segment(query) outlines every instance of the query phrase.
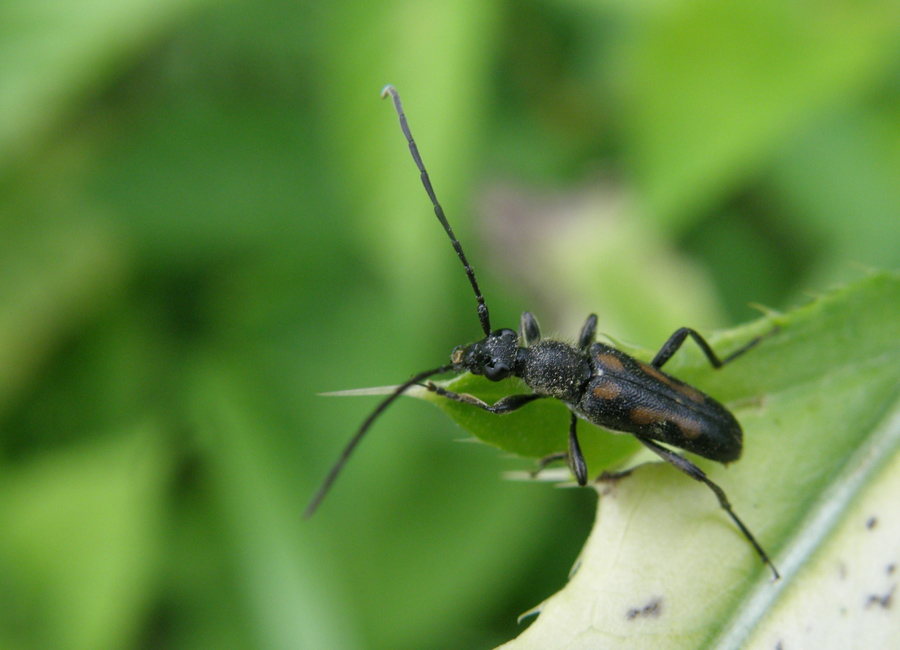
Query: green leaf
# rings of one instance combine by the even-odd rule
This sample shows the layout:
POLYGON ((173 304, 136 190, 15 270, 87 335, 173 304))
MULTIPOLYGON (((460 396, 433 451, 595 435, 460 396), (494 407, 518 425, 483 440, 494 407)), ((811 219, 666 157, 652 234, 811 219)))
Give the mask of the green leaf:
MULTIPOLYGON (((702 459, 696 461, 727 493, 735 510, 768 551, 784 577, 777 583, 707 489, 661 462, 642 466, 624 479, 596 483, 600 497, 596 524, 569 585, 542 605, 539 618, 509 648, 601 648, 608 647, 701 648, 774 647, 780 639, 797 638, 813 623, 820 638, 814 647, 846 647, 847 635, 865 628, 868 639, 897 638, 899 623, 887 616, 900 559, 900 520, 888 499, 896 492, 900 459, 900 275, 874 274, 783 316, 770 317, 714 340, 714 348, 724 352, 775 322, 780 330, 743 358, 716 372, 687 344, 666 369, 729 404, 746 430, 744 456, 728 468, 702 459)), ((532 412, 482 418, 449 404, 441 405, 477 437, 515 453, 534 455, 565 447, 566 413, 548 401, 532 412)), ((464 376, 450 383, 491 400, 501 395, 482 393, 477 382, 464 376)), ((592 476, 604 467, 589 459, 592 476)), ((584 439, 585 452, 598 441, 584 439)))
POLYGON ((296 530, 297 506, 272 458, 270 429, 254 409, 254 388, 252 383, 236 375, 223 365, 211 360, 198 364, 194 378, 191 408, 209 464, 211 484, 223 506, 224 544, 235 565, 254 633, 253 648, 311 647, 348 647, 353 645, 351 626, 322 588, 323 578, 320 567, 307 554, 295 554, 293 550, 307 543, 296 530))
POLYGON ((162 534, 170 466, 161 431, 152 423, 135 425, 100 440, 46 454, 3 473, 0 477, 0 596, 0 646, 85 649, 124 648, 137 636, 144 623, 143 612, 158 578, 164 542, 162 534))
POLYGON ((97 0, 69 3, 35 0, 27 3, 8 2, 0 5, 0 148, 0 169, 14 155, 33 148, 35 137, 64 115, 67 108, 85 95, 87 89, 112 73, 138 51, 157 32, 199 5, 202 1, 178 2, 171 0, 97 0))
POLYGON ((623 107, 636 173, 641 180, 646 208, 676 230, 704 212, 697 208, 715 202, 756 169, 770 155, 825 111, 871 91, 872 86, 893 74, 897 37, 900 32, 900 15, 894 2, 796 4, 765 0, 750 3, 703 1, 668 6, 632 32, 616 61, 627 106, 623 107))
POLYGON ((108 306, 121 291, 129 273, 127 254, 116 238, 98 228, 83 224, 77 227, 44 225, 38 232, 9 233, 0 244, 0 413, 4 413, 30 385, 38 371, 73 331, 108 306))

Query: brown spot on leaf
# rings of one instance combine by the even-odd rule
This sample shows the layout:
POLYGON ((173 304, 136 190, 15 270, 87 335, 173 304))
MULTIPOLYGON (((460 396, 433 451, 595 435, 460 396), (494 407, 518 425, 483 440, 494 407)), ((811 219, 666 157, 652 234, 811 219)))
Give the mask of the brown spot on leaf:
POLYGON ((629 609, 626 615, 627 620, 633 620, 637 618, 658 618, 662 612, 662 597, 656 597, 640 608, 629 609))
POLYGON ((890 609, 892 602, 894 593, 896 589, 896 585, 893 585, 887 593, 881 596, 875 595, 870 595, 866 602, 865 608, 868 609, 874 606, 878 606, 884 609, 890 609))

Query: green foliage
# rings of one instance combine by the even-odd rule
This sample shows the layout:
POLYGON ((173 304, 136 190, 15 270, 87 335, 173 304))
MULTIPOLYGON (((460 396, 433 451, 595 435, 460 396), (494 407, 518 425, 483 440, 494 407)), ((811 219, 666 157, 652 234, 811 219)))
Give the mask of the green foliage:
MULTIPOLYGON (((748 431, 747 457, 720 477, 739 510, 782 557, 804 529, 798 513, 819 503, 796 482, 802 477, 830 494, 827 459, 852 456, 892 403, 891 354, 872 322, 893 331, 863 296, 893 281, 876 275, 844 295, 852 319, 833 318, 823 301, 801 318, 788 308, 861 273, 857 267, 900 268, 900 146, 897 3, 594 2, 529 0, 525 2, 228 2, 7 0, 0 11, 0 647, 18 648, 490 647, 517 636, 516 616, 560 588, 590 529, 592 493, 500 480, 501 472, 530 467, 484 446, 451 444, 460 428, 425 404, 404 399, 380 419, 313 521, 299 520, 307 499, 374 402, 318 398, 318 392, 393 383, 445 360, 451 348, 478 335, 474 303, 457 261, 433 218, 389 106, 377 99, 384 83, 396 84, 444 208, 476 269, 497 326, 513 326, 525 308, 539 315, 545 332, 572 336, 590 311, 601 315, 600 329, 631 350, 653 350, 681 324, 708 331, 751 319, 753 302, 786 312, 722 334, 714 345, 726 350, 773 321, 786 323, 782 333, 732 369, 710 374, 689 349, 671 361, 672 371, 734 406, 748 431), (785 444, 763 463, 753 457, 771 431, 787 442, 814 418, 829 422, 811 445, 785 444), (775 423, 765 418, 793 395, 810 400, 775 423), (769 462, 774 473, 763 484, 751 476, 769 462), (770 504, 769 489, 795 495, 770 504), (869 365, 845 366, 848 353, 869 365), (746 395, 769 395, 764 408, 746 395), (764 506, 775 519, 760 526, 764 506)), ((701 487, 654 465, 620 486, 618 494, 663 486, 679 521, 706 518, 690 539, 717 541, 730 577, 760 568, 701 487), (699 489, 695 511, 684 509, 678 490, 699 489)), ((536 438, 526 416, 489 424, 492 441, 526 456, 557 448, 565 436, 565 414, 550 404, 536 438)), ((592 467, 600 468, 630 453, 631 440, 596 431, 584 437, 592 467)), ((657 537, 679 539, 672 519, 655 527, 657 537)), ((845 544, 842 527, 822 547, 845 544)), ((871 538, 893 529, 882 517, 871 538)), ((784 581, 785 602, 802 602, 784 581)))

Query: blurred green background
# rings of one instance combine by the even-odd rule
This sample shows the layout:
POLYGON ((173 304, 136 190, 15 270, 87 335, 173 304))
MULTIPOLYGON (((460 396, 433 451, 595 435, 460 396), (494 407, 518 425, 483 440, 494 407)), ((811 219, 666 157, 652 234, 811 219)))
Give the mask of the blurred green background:
POLYGON ((482 445, 456 444, 467 436, 423 401, 402 400, 381 418, 314 519, 300 519, 307 500, 375 401, 371 398, 325 398, 319 392, 399 383, 415 372, 446 363, 451 348, 480 337, 471 290, 423 192, 390 105, 378 99, 384 83, 396 84, 438 193, 478 275, 497 327, 516 326, 522 309, 533 309, 546 331, 573 338, 587 313, 599 312, 603 333, 653 349, 681 324, 707 331, 756 317, 751 302, 782 310, 870 267, 900 267, 900 5, 893 0, 863 2, 608 0, 289 2, 129 0, 5 0, 0 12, 0 648, 489 648, 517 635, 516 617, 561 587, 592 522, 594 494, 501 480, 501 472, 529 466, 482 445))

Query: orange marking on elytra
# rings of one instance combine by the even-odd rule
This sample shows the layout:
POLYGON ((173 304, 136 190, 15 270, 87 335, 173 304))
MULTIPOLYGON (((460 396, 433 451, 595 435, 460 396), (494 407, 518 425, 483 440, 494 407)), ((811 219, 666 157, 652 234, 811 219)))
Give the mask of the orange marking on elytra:
POLYGON ((661 382, 671 387, 674 387, 671 378, 664 374, 658 369, 651 365, 639 362, 641 369, 646 373, 661 382))
POLYGON ((647 425, 657 421, 664 420, 658 411, 649 409, 645 407, 637 407, 629 411, 629 417, 634 423, 642 425, 647 425))
POLYGON ((604 400, 612 400, 617 398, 620 394, 620 389, 614 382, 610 381, 608 382, 599 382, 593 389, 593 395, 599 399, 604 400))
POLYGON ((703 403, 706 397, 698 390, 673 378, 666 375, 658 369, 648 364, 641 363, 640 366, 646 373, 668 386, 688 399, 696 403, 703 403))
POLYGON ((624 370, 624 366, 621 360, 611 354, 600 354, 595 357, 595 361, 606 370, 612 373, 622 373, 624 370))
POLYGON ((700 436, 703 432, 702 428, 697 420, 680 416, 669 416, 667 419, 673 422, 678 426, 685 438, 690 439, 695 439, 700 436))
POLYGON ((703 393, 696 389, 686 384, 677 381, 672 387, 672 388, 686 397, 690 400, 696 403, 703 403, 706 399, 703 393))

